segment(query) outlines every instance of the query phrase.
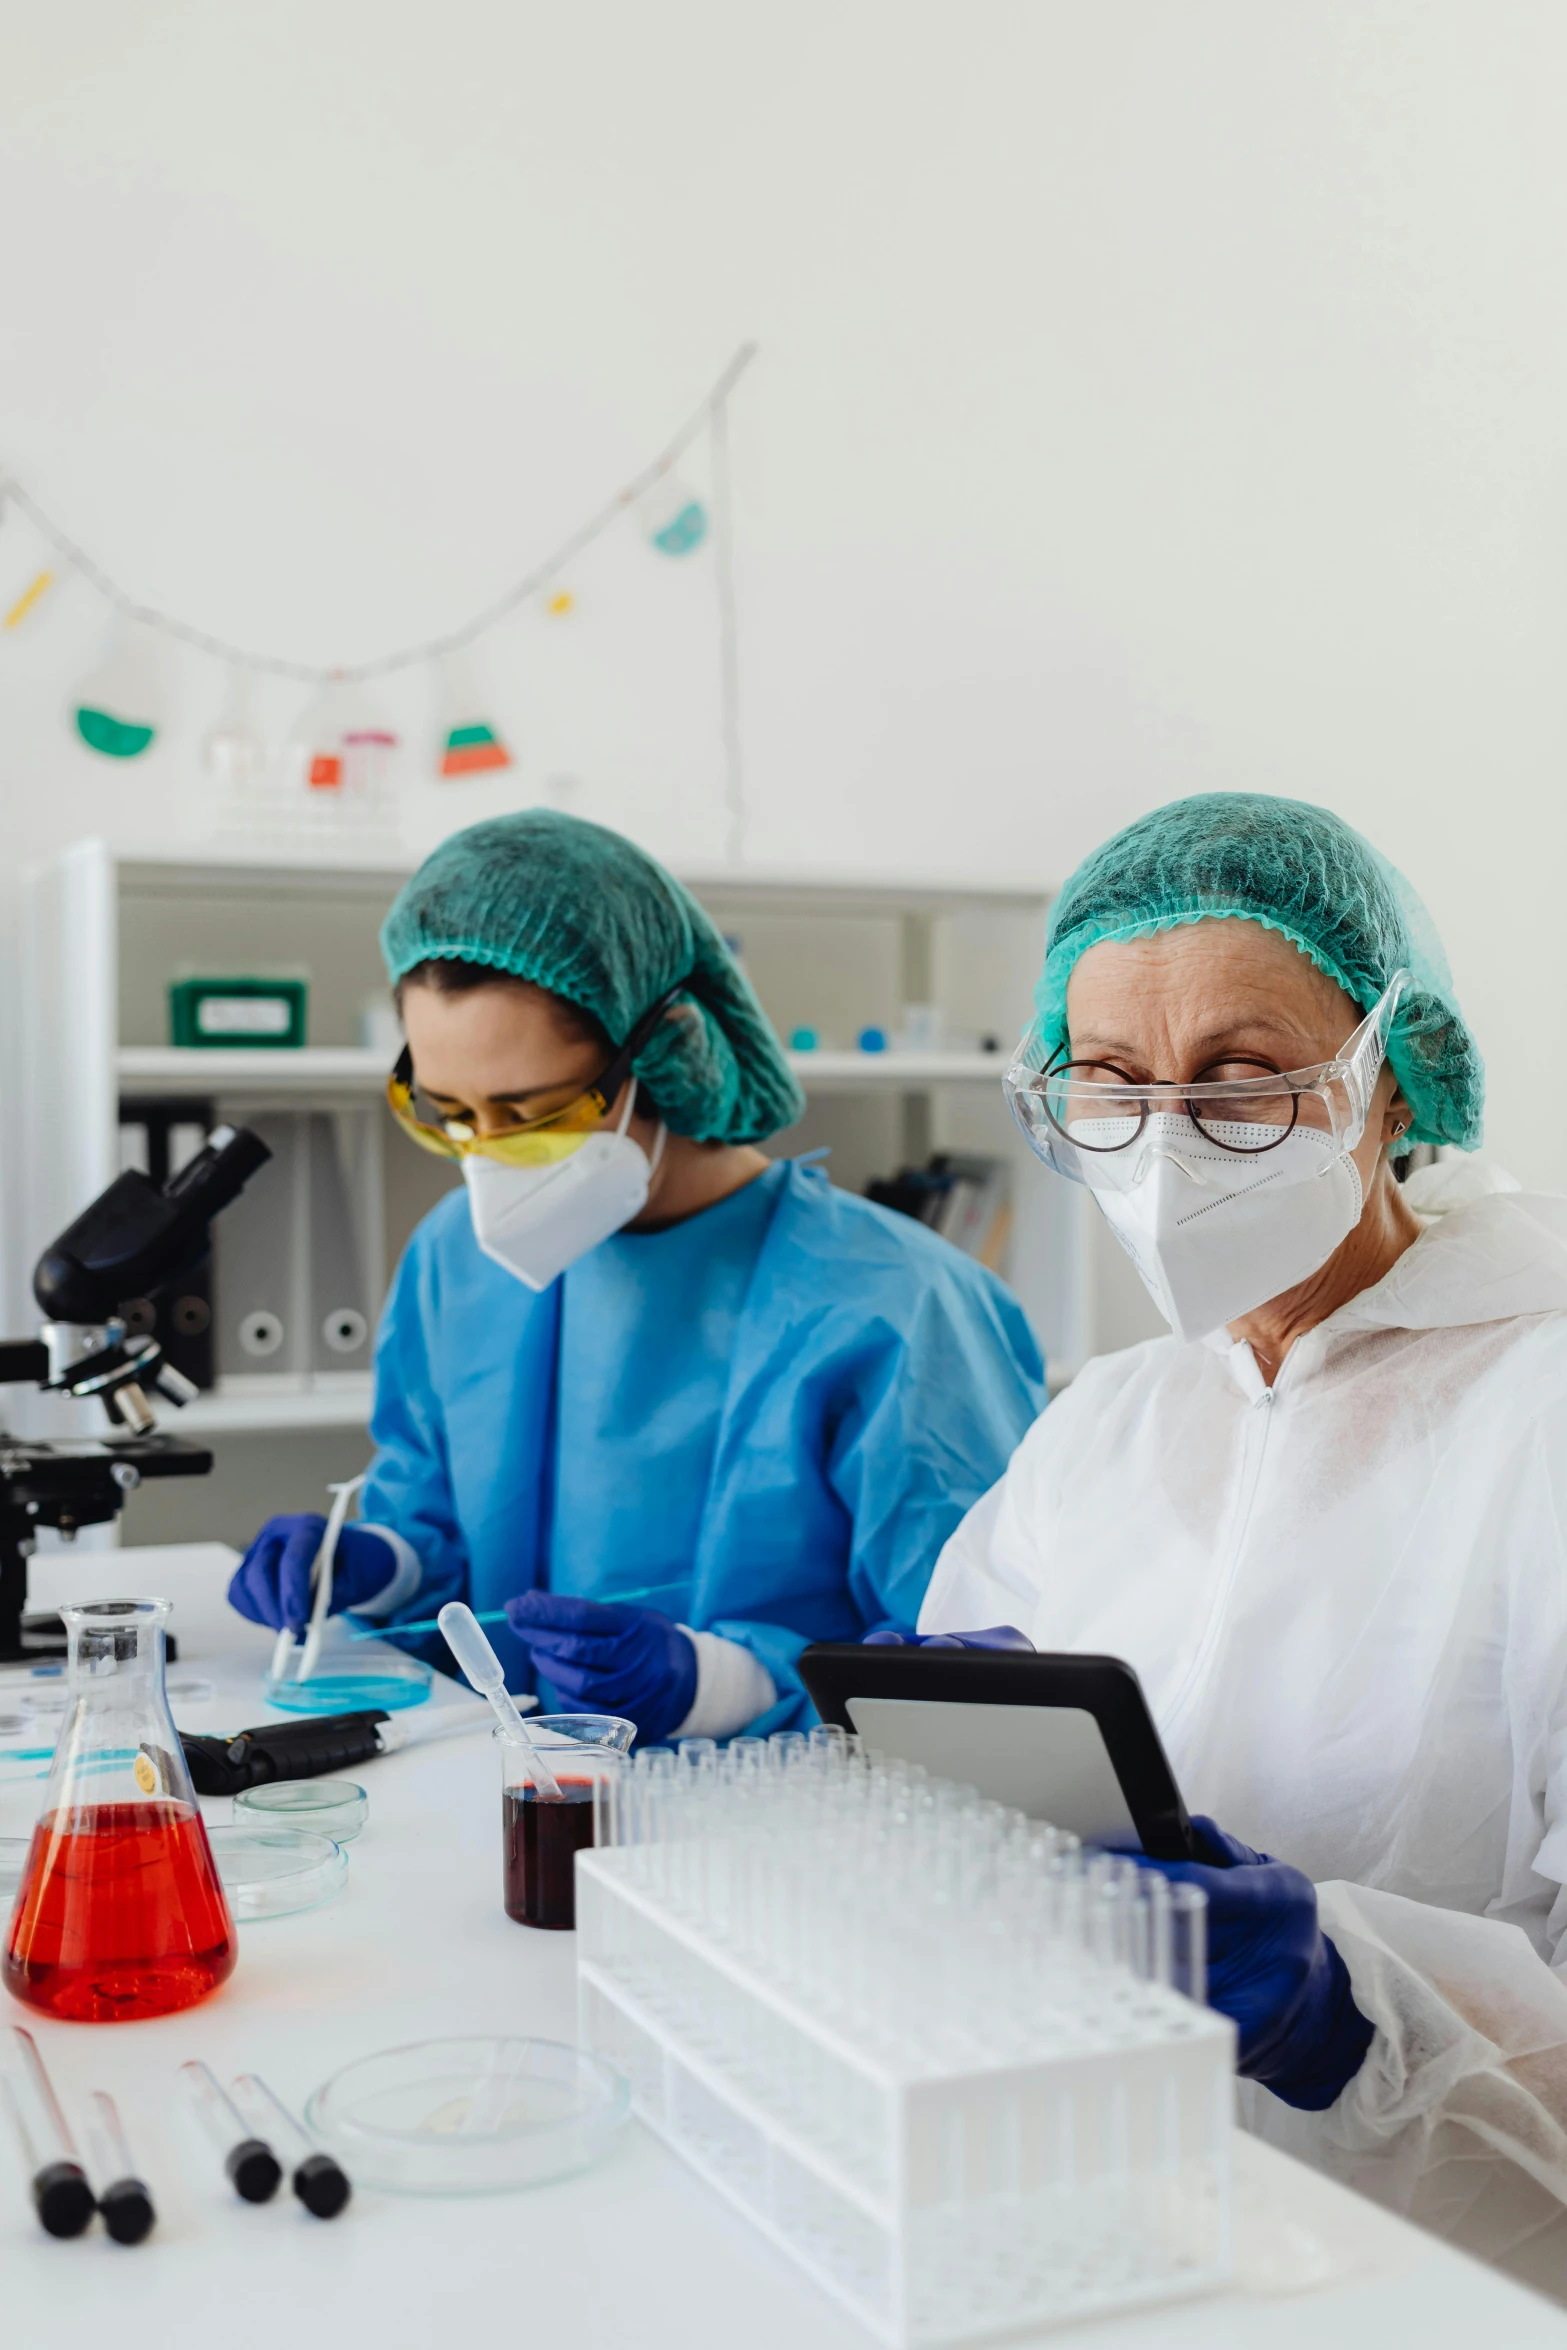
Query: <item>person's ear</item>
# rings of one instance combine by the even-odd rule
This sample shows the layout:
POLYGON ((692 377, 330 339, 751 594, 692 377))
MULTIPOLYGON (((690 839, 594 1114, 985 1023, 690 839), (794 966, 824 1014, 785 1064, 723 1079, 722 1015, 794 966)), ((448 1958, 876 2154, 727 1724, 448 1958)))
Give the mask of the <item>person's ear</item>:
POLYGON ((1383 1115, 1382 1143, 1385 1150, 1399 1141, 1408 1133, 1413 1123, 1413 1111, 1396 1083, 1383 1115))

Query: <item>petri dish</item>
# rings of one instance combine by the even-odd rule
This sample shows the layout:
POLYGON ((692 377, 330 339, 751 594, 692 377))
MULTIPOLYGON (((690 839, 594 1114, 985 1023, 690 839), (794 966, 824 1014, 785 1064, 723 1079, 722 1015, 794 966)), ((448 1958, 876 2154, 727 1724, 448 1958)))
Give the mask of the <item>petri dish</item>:
POLYGON ((207 1834, 235 1922, 247 1923, 318 1908, 335 1899, 345 1888, 348 1871, 347 1852, 329 1837, 292 1826, 247 1823, 228 1826, 208 1826, 207 1834))
POLYGON ((357 1837, 367 1822, 368 1800, 365 1789, 354 1782, 327 1778, 274 1782, 243 1790, 234 1796, 235 1823, 296 1826, 328 1837, 341 1846, 357 1837))
POLYGON ((342 1646, 337 1646, 318 1672, 307 1681, 269 1678, 265 1685, 266 1700, 272 1706, 290 1713, 327 1714, 375 1709, 397 1711, 426 1702, 433 1677, 433 1668, 421 1659, 378 1644, 361 1660, 345 1661, 342 1646))
POLYGON ((359 2184, 410 2194, 455 2195, 509 2191, 586 2170, 604 2154, 630 2115, 630 2088, 625 2078, 602 2060, 570 2045, 541 2039, 488 2036, 425 2041, 381 2052, 348 2065, 314 2093, 307 2108, 307 2122, 359 2184))

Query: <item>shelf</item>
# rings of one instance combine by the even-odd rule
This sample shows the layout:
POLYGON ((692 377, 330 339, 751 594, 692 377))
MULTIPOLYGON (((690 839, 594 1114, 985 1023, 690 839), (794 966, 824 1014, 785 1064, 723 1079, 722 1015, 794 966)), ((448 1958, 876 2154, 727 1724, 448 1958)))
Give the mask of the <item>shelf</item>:
POLYGON ((237 1392, 207 1391, 182 1410, 170 1409, 161 1415, 161 1424, 168 1432, 194 1436, 330 1428, 363 1428, 368 1422, 372 1400, 372 1381, 367 1374, 329 1386, 308 1386, 279 1378, 276 1392, 265 1392, 258 1386, 237 1392))
POLYGON ((356 1047, 256 1048, 152 1047, 119 1047, 115 1066, 122 1093, 138 1091, 190 1096, 304 1094, 379 1094, 384 1090, 390 1065, 385 1054, 356 1047))
POLYGON ((999 1084, 1009 1061, 1007 1054, 970 1051, 922 1052, 889 1050, 879 1053, 820 1049, 786 1056, 792 1069, 807 1092, 869 1089, 902 1091, 937 1084, 999 1084))
MULTIPOLYGON (((377 1096, 384 1090, 389 1066, 383 1054, 354 1047, 257 1048, 120 1047, 115 1059, 120 1091, 223 1098, 279 1095, 377 1096)), ((1006 1055, 971 1052, 865 1052, 820 1050, 786 1055, 806 1091, 905 1090, 936 1084, 999 1083, 1007 1063, 1006 1055)))
MULTIPOLYGON (((88 843, 87 852, 111 858, 128 890, 164 895, 239 894, 250 898, 270 887, 292 895, 356 895, 387 903, 416 868, 418 859, 381 840, 323 831, 215 840, 196 844, 88 843)), ((1045 882, 1002 881, 976 874, 895 873, 784 867, 681 864, 671 869, 700 900, 783 912, 886 915, 984 910, 1044 913, 1053 892, 1045 882)))

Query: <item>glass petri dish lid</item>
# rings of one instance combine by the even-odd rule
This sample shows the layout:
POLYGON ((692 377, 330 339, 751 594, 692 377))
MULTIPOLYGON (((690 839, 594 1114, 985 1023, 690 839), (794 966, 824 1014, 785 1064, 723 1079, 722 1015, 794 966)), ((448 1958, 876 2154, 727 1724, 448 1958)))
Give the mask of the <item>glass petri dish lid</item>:
POLYGON ((359 2183, 394 2192, 440 2195, 479 2194, 517 2189, 581 2172, 603 2156, 630 2114, 630 2088, 625 2078, 600 2059, 570 2045, 541 2039, 486 2036, 425 2041, 381 2052, 350 2064, 315 2092, 306 2108, 309 2125, 359 2183))
POLYGON ((231 1912, 239 1924, 315 1909, 335 1899, 347 1885, 348 1853, 330 1837, 293 1826, 245 1822, 229 1826, 209 1826, 207 1832, 231 1912))
MULTIPOLYGON (((332 1838, 293 1827, 259 1824, 234 1826, 208 1825, 207 1834, 235 1923, 244 1923, 320 1907, 338 1896, 347 1884, 348 1856, 332 1838)), ((22 1883, 31 1847, 31 1837, 0 1837, 0 1916, 8 1909, 22 1883)))
POLYGON ((326 1836, 341 1846, 359 1836, 367 1821, 369 1800, 363 1786, 341 1779, 314 1778, 305 1780, 273 1782, 242 1790, 234 1796, 235 1823, 293 1826, 326 1836))
POLYGON ((285 1676, 265 1680, 266 1703, 289 1713, 322 1714, 368 1710, 398 1711, 427 1701, 434 1669, 422 1659, 381 1642, 364 1642, 341 1637, 330 1640, 311 1679, 302 1681, 285 1676))

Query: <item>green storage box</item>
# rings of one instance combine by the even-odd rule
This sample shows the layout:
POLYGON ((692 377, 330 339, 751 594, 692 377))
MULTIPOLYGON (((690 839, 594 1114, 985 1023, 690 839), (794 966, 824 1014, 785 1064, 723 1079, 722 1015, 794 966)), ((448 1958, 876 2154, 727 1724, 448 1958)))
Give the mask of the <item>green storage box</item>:
POLYGON ((303 978, 187 978, 172 982, 169 989, 171 1040, 175 1046, 201 1048, 301 1048, 306 1042, 308 984, 303 978))

